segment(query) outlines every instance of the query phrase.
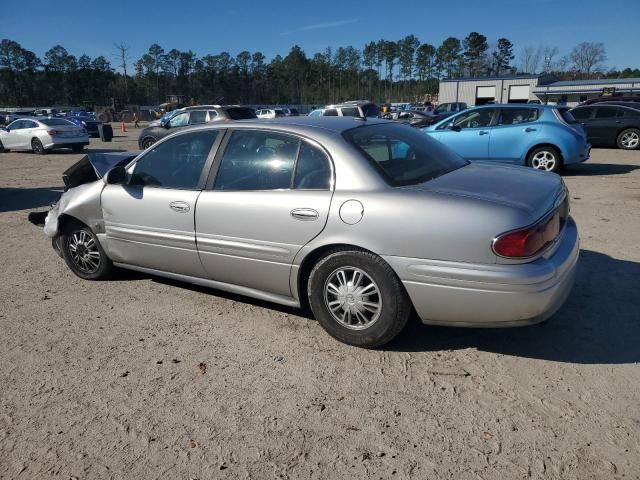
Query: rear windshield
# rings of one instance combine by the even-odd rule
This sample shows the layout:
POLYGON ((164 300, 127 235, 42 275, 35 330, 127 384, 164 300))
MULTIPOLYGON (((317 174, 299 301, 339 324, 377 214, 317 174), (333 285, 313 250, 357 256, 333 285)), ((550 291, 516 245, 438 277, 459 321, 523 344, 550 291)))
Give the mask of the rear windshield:
POLYGON ((378 117, 380 113, 380 109, 378 108, 376 104, 366 104, 361 107, 365 117, 378 117))
POLYGON ((431 180, 468 164, 468 163, 441 143, 418 130, 397 124, 386 123, 358 127, 348 130, 343 133, 344 138, 358 149, 379 171, 385 180, 392 186, 400 186, 417 184, 431 180))
POLYGON ((574 118, 573 114, 568 110, 570 109, 558 109, 558 111, 560 115, 565 122, 569 124, 575 124, 579 122, 574 118))
POLYGON ((234 120, 251 119, 256 118, 255 112, 249 108, 237 107, 227 108, 226 111, 229 117, 234 120))
POLYGON ((72 125, 75 126, 72 122, 62 119, 57 119, 53 118, 51 119, 39 119, 38 121, 43 124, 49 126, 68 126, 72 125))

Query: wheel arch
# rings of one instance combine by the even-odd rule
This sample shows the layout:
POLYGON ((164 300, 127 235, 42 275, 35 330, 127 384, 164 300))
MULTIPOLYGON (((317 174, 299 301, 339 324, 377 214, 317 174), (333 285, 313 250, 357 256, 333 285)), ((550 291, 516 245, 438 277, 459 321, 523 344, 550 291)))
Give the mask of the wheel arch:
POLYGON ((560 159, 561 164, 564 164, 564 154, 561 147, 551 142, 547 141, 540 141, 542 142, 537 142, 531 147, 527 151, 524 157, 524 163, 526 167, 528 164, 529 157, 533 151, 539 148, 544 147, 550 147, 554 149, 559 153, 560 159))

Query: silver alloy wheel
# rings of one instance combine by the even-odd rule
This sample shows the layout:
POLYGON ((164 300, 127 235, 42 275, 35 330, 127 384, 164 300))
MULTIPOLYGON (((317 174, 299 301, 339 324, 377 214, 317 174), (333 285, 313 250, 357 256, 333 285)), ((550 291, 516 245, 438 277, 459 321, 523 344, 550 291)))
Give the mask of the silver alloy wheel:
POLYGON ((640 143, 640 136, 637 132, 633 131, 629 131, 622 135, 620 142, 625 149, 633 149, 637 148, 640 143))
POLYGON ((37 154, 42 153, 44 150, 43 146, 39 139, 33 139, 31 144, 33 152, 37 154))
POLYGON ((143 148, 145 149, 149 148, 157 142, 154 139, 148 138, 144 140, 143 144, 143 148))
POLYGON ((382 311, 382 295, 377 285, 369 275, 361 269, 350 266, 345 266, 337 269, 328 276, 324 288, 324 298, 325 304, 334 319, 344 327, 354 330, 361 330, 371 327, 378 319, 382 311))
POLYGON ((546 150, 541 150, 534 155, 532 159, 531 164, 534 169, 539 169, 547 171, 553 171, 556 166, 557 162, 556 157, 553 152, 546 150))
POLYGON ((71 233, 67 238, 67 246, 71 259, 78 269, 87 274, 95 273, 100 268, 100 253, 95 238, 85 230, 78 230, 71 233))

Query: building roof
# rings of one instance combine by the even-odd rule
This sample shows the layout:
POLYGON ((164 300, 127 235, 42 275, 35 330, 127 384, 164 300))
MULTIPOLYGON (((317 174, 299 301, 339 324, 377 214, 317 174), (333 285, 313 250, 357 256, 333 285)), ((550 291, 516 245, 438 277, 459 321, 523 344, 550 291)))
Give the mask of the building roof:
POLYGON ((549 77, 551 74, 527 74, 507 75, 503 76, 481 77, 465 77, 446 79, 441 80, 441 82, 449 82, 472 81, 484 81, 507 80, 532 79, 539 79, 545 77, 549 77))
POLYGON ((556 81, 546 86, 553 87, 575 86, 592 85, 598 85, 623 84, 636 83, 640 84, 640 78, 610 78, 608 79, 582 80, 556 81))

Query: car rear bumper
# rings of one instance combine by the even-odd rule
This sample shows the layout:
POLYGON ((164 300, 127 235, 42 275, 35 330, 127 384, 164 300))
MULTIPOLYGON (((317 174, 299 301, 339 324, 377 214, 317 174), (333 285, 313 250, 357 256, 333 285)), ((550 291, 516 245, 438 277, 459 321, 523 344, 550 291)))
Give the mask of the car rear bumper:
POLYGON ((56 137, 55 139, 51 138, 44 142, 43 143, 45 149, 66 148, 77 146, 86 146, 90 144, 89 138, 86 136, 79 136, 81 137, 58 138, 56 137))
POLYGON ((591 144, 586 144, 585 146, 577 151, 572 155, 568 155, 563 159, 565 164, 567 165, 571 164, 582 163, 586 161, 590 158, 591 144))
POLYGON ((455 262, 429 261, 402 257, 384 257, 399 275, 421 320, 426 324, 466 327, 505 327, 529 325, 543 321, 554 314, 562 305, 572 289, 579 252, 579 241, 576 224, 570 217, 559 241, 554 247, 553 253, 529 263, 512 265, 497 264, 489 265, 464 264, 455 262))

